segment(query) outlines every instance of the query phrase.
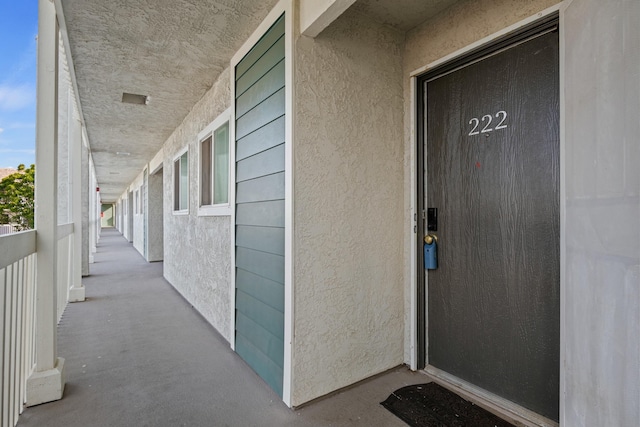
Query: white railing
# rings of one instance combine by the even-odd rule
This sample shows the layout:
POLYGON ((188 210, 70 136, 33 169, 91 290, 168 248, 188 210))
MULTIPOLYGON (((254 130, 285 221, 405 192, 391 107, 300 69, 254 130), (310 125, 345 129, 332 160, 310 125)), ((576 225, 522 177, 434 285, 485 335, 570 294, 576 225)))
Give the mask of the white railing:
POLYGON ((33 371, 35 364, 35 344, 34 340, 35 314, 35 306, 36 230, 31 230, 0 236, 0 309, 0 328, 2 351, 0 355, 0 370, 2 374, 2 386, 0 390, 0 403, 1 423, 3 427, 15 426, 22 411, 26 398, 26 381, 33 371))
POLYGON ((57 275, 57 321, 60 322, 61 318, 68 303, 69 290, 73 283, 72 277, 74 262, 80 262, 74 259, 73 248, 74 226, 73 222, 68 224, 58 226, 58 248, 57 275))
MULTIPOLYGON (((5 427, 15 427, 26 403, 26 381, 33 372, 35 365, 35 316, 36 280, 36 229, 7 235, 0 235, 0 310, 0 354, 0 372, 2 379, 0 390, 0 426, 5 427)), ((74 262, 80 262, 73 250, 74 224, 58 225, 57 298, 57 318, 59 322, 68 303, 69 290, 73 283, 73 275, 74 262)))
POLYGON ((0 225, 0 235, 12 234, 18 231, 16 227, 12 225, 4 224, 2 225, 0 225))

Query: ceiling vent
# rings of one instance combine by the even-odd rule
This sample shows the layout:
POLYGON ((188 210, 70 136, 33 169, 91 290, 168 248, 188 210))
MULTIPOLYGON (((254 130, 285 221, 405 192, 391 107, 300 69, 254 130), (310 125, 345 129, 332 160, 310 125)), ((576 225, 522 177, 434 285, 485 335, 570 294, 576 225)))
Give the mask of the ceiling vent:
POLYGON ((146 105, 149 103, 150 97, 145 95, 134 94, 128 93, 123 93, 122 98, 122 102, 125 103, 135 104, 142 105, 146 105))

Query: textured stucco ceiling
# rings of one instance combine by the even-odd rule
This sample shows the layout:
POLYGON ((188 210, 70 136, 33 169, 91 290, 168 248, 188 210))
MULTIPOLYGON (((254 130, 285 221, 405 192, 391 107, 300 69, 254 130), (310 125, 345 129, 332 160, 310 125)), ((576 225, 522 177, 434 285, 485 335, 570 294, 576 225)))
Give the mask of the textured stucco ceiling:
POLYGON ((228 65, 231 58, 278 1, 271 0, 61 0, 74 64, 79 94, 103 201, 114 201, 161 147, 163 143, 228 65), (121 103, 123 92, 146 95, 151 98, 148 106, 121 103), (117 152, 127 152, 129 156, 118 155, 117 152))
POLYGON ((358 0, 352 7, 370 16, 380 23, 389 25, 403 31, 411 29, 454 4, 460 0, 358 0))
MULTIPOLYGON (((279 0, 60 0, 62 6, 76 75, 79 95, 103 201, 115 201, 161 147, 164 142, 227 66, 231 58, 279 0), (121 103, 123 92, 150 96, 149 105, 137 105, 121 103), (117 155, 118 151, 131 154, 127 156, 117 155)), ((450 5, 456 0, 358 0, 354 7, 378 21, 407 31, 450 5)))

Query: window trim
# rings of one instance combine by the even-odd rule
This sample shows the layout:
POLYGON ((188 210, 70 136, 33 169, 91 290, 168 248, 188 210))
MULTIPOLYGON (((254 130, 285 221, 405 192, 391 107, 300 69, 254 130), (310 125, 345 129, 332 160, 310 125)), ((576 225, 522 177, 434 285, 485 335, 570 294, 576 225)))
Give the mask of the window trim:
POLYGON ((189 147, 187 146, 181 150, 173 157, 171 165, 172 175, 172 215, 188 215, 189 213, 190 196, 189 191, 189 154, 189 147), (187 154, 187 183, 186 208, 175 210, 176 203, 175 170, 175 164, 184 154, 187 154))
POLYGON ((197 216, 231 216, 233 211, 232 206, 232 185, 234 157, 234 150, 232 150, 232 109, 228 108, 217 117, 198 134, 197 142, 198 158, 197 198, 198 202, 197 216), (227 181, 228 189, 228 195, 226 203, 206 205, 201 205, 202 160, 202 142, 211 136, 211 188, 212 192, 211 197, 212 203, 214 195, 213 193, 215 173, 213 169, 215 148, 214 132, 226 123, 229 125, 228 138, 228 162, 229 160, 227 181))
MULTIPOLYGON (((142 190, 145 189, 145 184, 144 177, 139 189, 140 196, 139 201, 140 199, 140 205, 139 210, 141 215, 145 215, 145 211, 146 201, 145 195, 142 190)), ((143 172, 143 176, 146 171, 146 168, 143 172)))

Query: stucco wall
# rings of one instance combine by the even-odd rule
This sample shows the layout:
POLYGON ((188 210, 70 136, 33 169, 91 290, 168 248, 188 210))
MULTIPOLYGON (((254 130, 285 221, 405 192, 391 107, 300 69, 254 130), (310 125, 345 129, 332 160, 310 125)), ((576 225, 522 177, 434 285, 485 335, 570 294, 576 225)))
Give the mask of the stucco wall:
MULTIPOLYGON (((561 424, 574 426, 605 425, 635 425, 640 414, 640 291, 638 286, 640 271, 640 179, 636 165, 640 161, 638 147, 639 82, 640 64, 637 42, 640 36, 636 23, 640 16, 640 6, 635 0, 618 0, 604 3, 593 0, 573 0, 568 6, 561 28, 565 44, 564 98, 567 105, 562 112, 565 128, 564 178, 566 182, 566 217, 564 221, 566 251, 563 281, 563 384, 561 424)), ((412 162, 409 73, 440 58, 557 3, 553 0, 521 1, 472 0, 460 3, 408 33, 404 53, 405 130, 405 160, 412 162)), ((408 272, 413 234, 407 234, 405 244, 405 261, 408 272)), ((405 359, 409 360, 409 337, 411 320, 407 310, 405 359)), ((406 219, 410 218, 410 189, 406 186, 406 219)), ((411 181, 410 162, 405 167, 406 183, 411 181)), ((408 276, 405 287, 407 306, 410 300, 408 276)))
POLYGON ((311 37, 315 37, 357 0, 299 0, 299 11, 300 29, 303 34, 311 37))
POLYGON ((297 405, 403 363, 403 272, 402 249, 403 217, 402 56, 403 34, 348 10, 316 39, 301 37, 296 40, 295 74, 294 209, 294 328, 292 405, 297 405))
POLYGON ((181 124, 164 144, 165 157, 163 171, 164 199, 164 276, 228 341, 231 337, 229 304, 231 281, 231 220, 229 216, 197 216, 198 198, 198 157, 197 134, 229 107, 230 95, 229 70, 225 70, 213 86, 193 108, 181 124), (189 215, 173 215, 173 159, 185 146, 189 146, 189 215))
MULTIPOLYGON (((144 219, 142 215, 139 210, 137 214, 134 213, 134 217, 133 222, 134 232, 133 247, 144 257, 144 232, 143 228, 144 224, 144 219)), ((138 188, 140 195, 142 187, 138 188)))
POLYGON ((148 249, 147 260, 151 262, 154 261, 161 261, 163 258, 163 199, 163 171, 161 170, 148 176, 148 193, 147 204, 148 226, 148 249))
POLYGON ((134 195, 133 237, 133 247, 144 257, 144 223, 143 212, 140 208, 141 206, 140 199, 143 195, 142 187, 143 185, 143 173, 141 172, 131 185, 134 195), (138 197, 137 199, 135 195, 137 191, 138 197))
MULTIPOLYGON (((404 189, 405 195, 404 216, 406 223, 412 223, 411 204, 411 186, 414 170, 412 166, 415 160, 412 150, 411 100, 413 95, 410 88, 410 74, 414 71, 522 20, 528 18, 545 9, 559 3, 557 0, 466 0, 456 4, 410 31, 406 35, 403 58, 403 86, 404 93, 405 183, 404 189)), ((404 361, 409 364, 411 357, 411 327, 413 320, 409 309, 411 301, 411 278, 408 273, 405 277, 405 349, 404 361)), ((415 235, 411 228, 406 228, 409 232, 405 233, 404 252, 405 271, 411 272, 411 251, 415 243, 415 235)))
POLYGON ((566 400, 562 424, 569 426, 638 426, 640 415, 640 167, 640 121, 640 3, 636 0, 574 0, 566 11, 563 30, 566 46, 565 108, 566 136, 566 255, 564 310, 566 321, 564 339, 566 400))

